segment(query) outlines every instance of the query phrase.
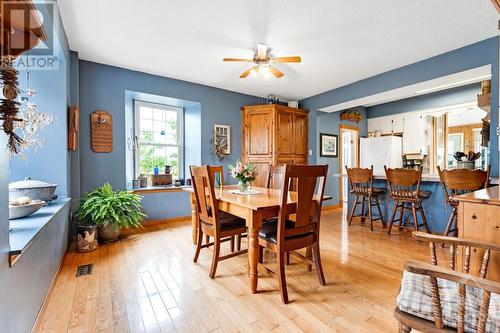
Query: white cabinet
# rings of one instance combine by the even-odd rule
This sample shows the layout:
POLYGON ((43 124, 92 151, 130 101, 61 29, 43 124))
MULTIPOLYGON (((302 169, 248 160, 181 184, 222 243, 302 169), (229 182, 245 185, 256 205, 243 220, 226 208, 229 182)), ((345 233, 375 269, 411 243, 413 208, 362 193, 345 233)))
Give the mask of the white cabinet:
POLYGON ((407 113, 404 117, 403 145, 403 153, 408 154, 412 153, 427 154, 426 150, 424 121, 423 116, 419 113, 407 113))
POLYGON ((395 115, 373 118, 369 118, 367 126, 368 126, 368 132, 372 132, 379 131, 383 134, 402 133, 404 128, 404 118, 403 114, 399 114, 395 115))
POLYGON ((392 132, 395 133, 400 133, 404 132, 404 114, 398 114, 393 116, 392 117, 392 132))

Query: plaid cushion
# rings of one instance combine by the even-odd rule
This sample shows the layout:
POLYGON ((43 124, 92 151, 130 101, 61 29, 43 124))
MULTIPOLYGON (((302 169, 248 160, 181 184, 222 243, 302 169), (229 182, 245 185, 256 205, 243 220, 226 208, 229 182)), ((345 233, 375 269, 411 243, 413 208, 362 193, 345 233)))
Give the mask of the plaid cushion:
MULTIPOLYGON (((432 297, 430 277, 404 271, 400 292, 397 299, 398 308, 402 311, 427 320, 434 321, 432 310, 432 297)), ((456 328, 457 324, 457 312, 458 284, 444 279, 438 279, 439 288, 443 321, 446 326, 456 328)), ((479 311, 482 298, 482 289, 468 286, 466 288, 465 315, 465 332, 476 332, 477 323, 479 318, 479 311)), ((496 333, 500 332, 500 295, 491 293, 489 313, 485 331, 491 333, 496 333)))

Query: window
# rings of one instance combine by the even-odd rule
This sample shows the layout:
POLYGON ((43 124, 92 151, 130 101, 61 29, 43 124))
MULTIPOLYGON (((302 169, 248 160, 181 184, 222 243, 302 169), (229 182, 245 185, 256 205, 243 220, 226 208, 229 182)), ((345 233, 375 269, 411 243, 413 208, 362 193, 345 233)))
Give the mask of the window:
POLYGON ((158 166, 160 173, 163 173, 166 165, 171 166, 171 172, 174 177, 182 177, 183 171, 183 109, 166 105, 136 101, 135 104, 135 127, 136 135, 139 139, 139 149, 136 150, 135 163, 135 173, 137 177, 140 173, 149 174, 153 174, 155 166, 158 166))

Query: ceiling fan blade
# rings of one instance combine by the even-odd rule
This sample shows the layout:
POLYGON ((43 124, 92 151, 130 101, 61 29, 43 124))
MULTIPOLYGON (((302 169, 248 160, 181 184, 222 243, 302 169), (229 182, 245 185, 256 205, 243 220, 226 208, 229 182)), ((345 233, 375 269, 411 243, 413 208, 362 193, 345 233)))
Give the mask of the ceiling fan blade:
POLYGON ((252 72, 252 71, 256 71, 258 70, 258 66, 254 66, 244 72, 240 75, 240 78, 245 78, 249 76, 252 72))
POLYGON ((269 65, 269 70, 276 78, 280 78, 284 76, 284 74, 280 71, 274 67, 270 66, 269 65))
POLYGON ((300 63, 301 61, 301 57, 299 56, 287 56, 285 57, 276 57, 272 58, 272 61, 278 63, 300 63))
POLYGON ((263 44, 258 44, 257 47, 257 56, 255 56, 259 59, 265 59, 267 56, 267 45, 263 44))
POLYGON ((235 58, 224 58, 223 61, 226 62, 253 62, 253 59, 249 59, 235 58))

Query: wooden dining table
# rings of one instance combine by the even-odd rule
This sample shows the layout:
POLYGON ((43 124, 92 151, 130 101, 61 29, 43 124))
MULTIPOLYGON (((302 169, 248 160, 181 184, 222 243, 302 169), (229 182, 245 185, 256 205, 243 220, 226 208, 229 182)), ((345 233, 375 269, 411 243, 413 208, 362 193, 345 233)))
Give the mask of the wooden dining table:
MULTIPOLYGON (((233 191, 237 190, 237 186, 231 185, 229 186, 215 187, 215 192, 216 198, 219 202, 219 210, 226 212, 245 219, 248 230, 248 252, 249 270, 250 288, 252 293, 257 293, 258 277, 258 267, 259 249, 258 234, 262 221, 266 219, 278 216, 281 202, 281 190, 256 187, 252 187, 252 190, 259 193, 253 194, 234 194, 233 191)), ((196 244, 197 238, 197 218, 196 198, 192 187, 182 189, 190 193, 190 201, 192 209, 192 225, 193 229, 192 238, 194 244, 196 244)), ((289 192, 287 213, 293 214, 296 208, 297 196, 295 192, 289 192)), ((312 259, 312 254, 309 249, 305 255, 312 259)), ((324 196, 323 201, 333 199, 328 196, 324 196)))

